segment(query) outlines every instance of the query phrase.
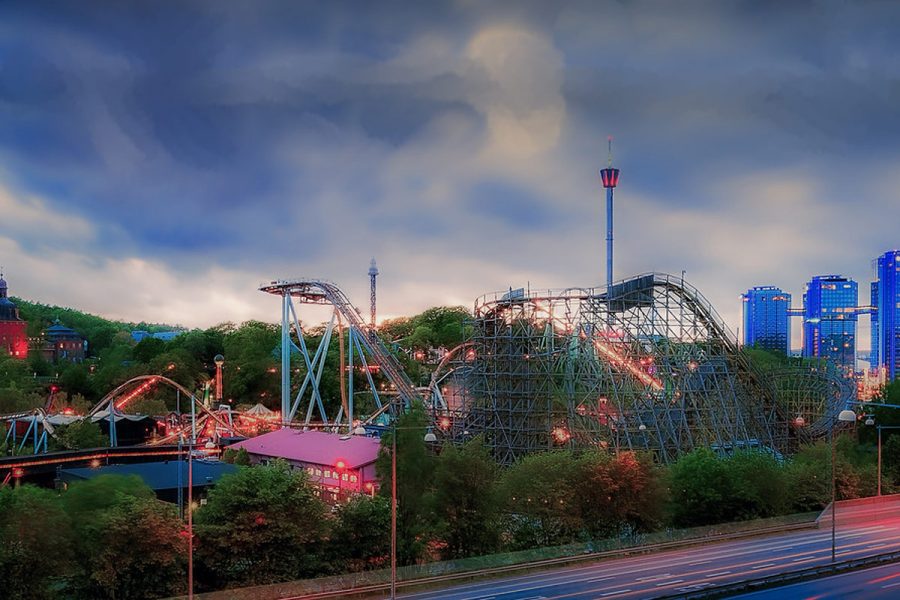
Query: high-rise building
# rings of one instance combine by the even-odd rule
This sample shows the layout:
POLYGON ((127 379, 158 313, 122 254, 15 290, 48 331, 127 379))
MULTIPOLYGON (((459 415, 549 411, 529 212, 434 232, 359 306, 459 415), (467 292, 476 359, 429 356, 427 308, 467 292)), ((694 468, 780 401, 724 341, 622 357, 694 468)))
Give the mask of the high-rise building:
POLYGON ((744 344, 777 351, 787 354, 790 346, 790 330, 788 313, 791 303, 791 295, 774 286, 758 286, 750 289, 742 295, 743 303, 743 314, 744 344))
POLYGON ((871 283, 871 305, 874 309, 871 313, 871 338, 870 365, 872 369, 880 367, 879 349, 880 343, 878 314, 879 298, 879 290, 880 284, 877 266, 876 267, 876 280, 871 283))
POLYGON ((803 298, 804 310, 803 333, 803 356, 829 359, 849 374, 855 370, 858 287, 856 282, 839 275, 814 276, 807 284, 803 298))
POLYGON ((872 320, 872 348, 873 356, 872 365, 884 369, 887 381, 891 381, 900 376, 900 249, 886 252, 876 260, 876 280, 872 286, 872 304, 875 309, 872 320))

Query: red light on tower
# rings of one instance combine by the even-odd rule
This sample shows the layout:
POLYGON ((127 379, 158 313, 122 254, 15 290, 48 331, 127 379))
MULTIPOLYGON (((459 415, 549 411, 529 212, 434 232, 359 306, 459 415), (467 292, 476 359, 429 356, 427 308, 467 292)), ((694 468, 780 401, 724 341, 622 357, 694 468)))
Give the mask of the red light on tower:
POLYGON ((340 473, 341 472, 346 468, 346 464, 344 460, 340 459, 336 461, 335 465, 336 471, 337 469, 340 473))

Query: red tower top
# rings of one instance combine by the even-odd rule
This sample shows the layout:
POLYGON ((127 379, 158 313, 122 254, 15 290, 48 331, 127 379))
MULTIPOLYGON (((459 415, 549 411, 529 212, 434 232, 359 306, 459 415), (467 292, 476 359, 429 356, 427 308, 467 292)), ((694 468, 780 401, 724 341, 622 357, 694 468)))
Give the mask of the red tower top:
POLYGON ((606 168, 600 170, 600 174, 602 182, 604 188, 615 188, 618 182, 619 178, 619 169, 613 168, 606 168))

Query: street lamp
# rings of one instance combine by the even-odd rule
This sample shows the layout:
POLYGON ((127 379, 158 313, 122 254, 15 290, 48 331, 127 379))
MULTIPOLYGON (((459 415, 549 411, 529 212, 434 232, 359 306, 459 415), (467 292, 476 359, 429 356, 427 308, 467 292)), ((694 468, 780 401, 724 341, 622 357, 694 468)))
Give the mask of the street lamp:
POLYGON ((830 434, 831 448, 831 487, 832 497, 831 501, 832 509, 831 553, 832 562, 835 562, 836 552, 836 473, 835 468, 836 456, 834 432, 835 421, 846 422, 856 422, 856 415, 852 410, 845 409, 840 411, 836 419, 831 420, 830 434))
MULTIPOLYGON (((881 425, 877 425, 877 496, 882 496, 882 430, 884 429, 895 430, 900 429, 900 426, 881 425)), ((868 426, 875 425, 875 421, 871 416, 864 422, 868 426)))

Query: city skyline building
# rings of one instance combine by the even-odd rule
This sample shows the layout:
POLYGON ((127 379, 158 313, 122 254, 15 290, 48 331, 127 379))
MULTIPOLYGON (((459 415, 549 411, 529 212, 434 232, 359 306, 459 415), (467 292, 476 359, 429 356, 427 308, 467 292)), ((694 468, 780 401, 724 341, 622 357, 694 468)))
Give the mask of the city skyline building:
POLYGON ((807 284, 803 299, 803 357, 830 359, 846 373, 855 372, 856 350, 856 334, 858 315, 858 285, 854 280, 838 275, 820 275, 812 278, 807 284))
POLYGON ((788 355, 790 348, 790 327, 788 311, 791 305, 791 294, 787 293, 775 286, 755 286, 742 295, 743 305, 743 326, 744 332, 743 341, 745 345, 778 351, 788 355))
POLYGON ((900 250, 891 250, 876 258, 875 280, 872 284, 872 292, 871 303, 873 308, 872 325, 872 367, 884 369, 886 381, 893 381, 900 373, 900 250))

